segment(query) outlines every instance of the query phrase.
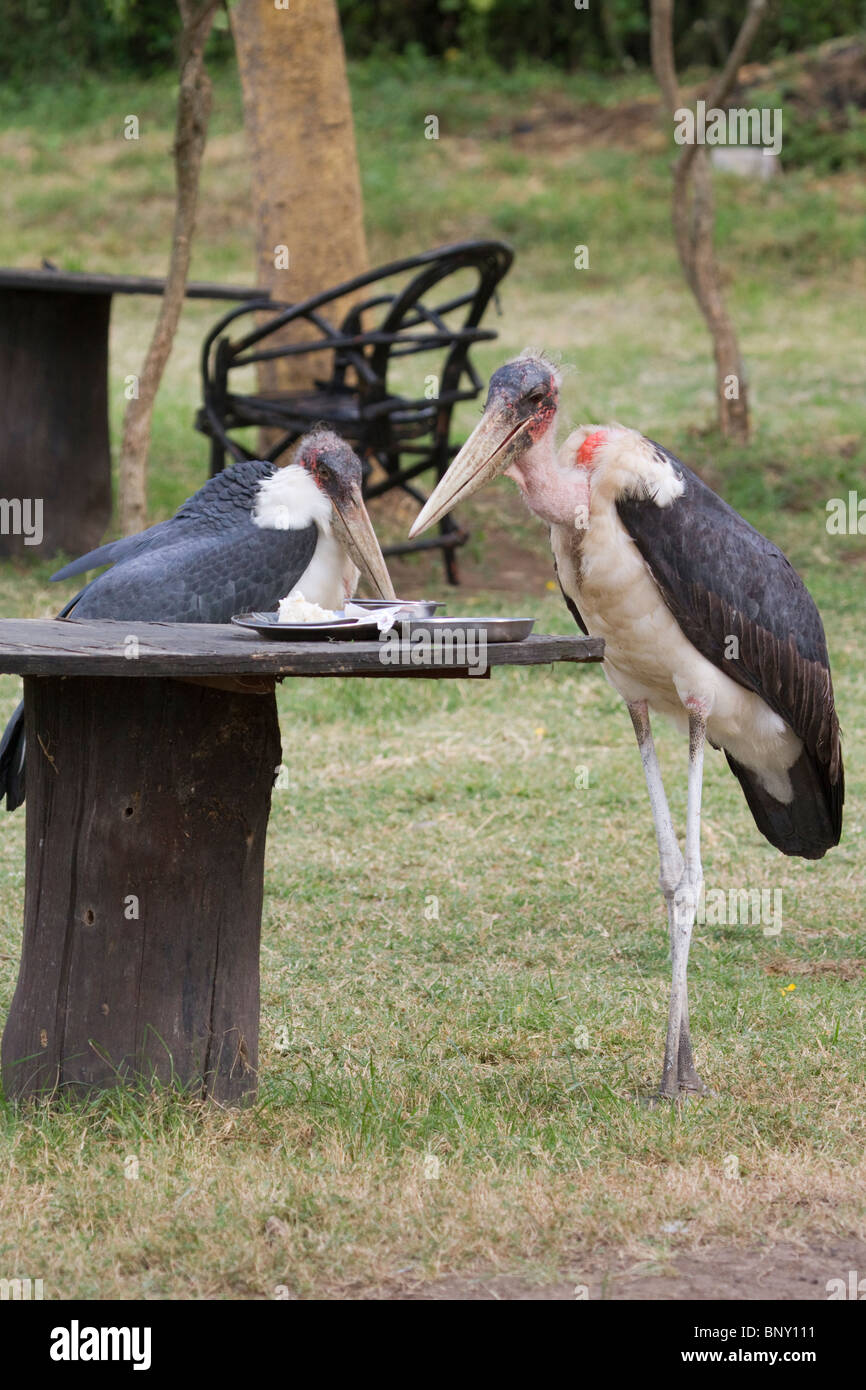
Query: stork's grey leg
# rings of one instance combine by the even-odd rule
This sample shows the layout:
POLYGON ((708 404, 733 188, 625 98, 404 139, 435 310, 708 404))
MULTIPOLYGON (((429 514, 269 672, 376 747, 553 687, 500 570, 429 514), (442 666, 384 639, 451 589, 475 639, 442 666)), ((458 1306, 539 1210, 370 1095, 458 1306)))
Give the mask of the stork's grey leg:
POLYGON ((672 989, 661 1090, 662 1095, 674 1098, 680 1090, 701 1091, 706 1089, 695 1069, 689 1030, 687 987, 687 965, 692 932, 703 875, 700 854, 700 830, 703 763, 706 733, 706 718, 702 709, 689 708, 690 743, 689 748, 688 800, 685 855, 682 875, 674 895, 672 926, 672 989))
MULTIPOLYGON (((638 743, 645 775, 657 840, 660 863, 660 885, 669 909, 669 921, 672 934, 673 928, 672 910, 674 894, 682 878, 684 862, 674 831, 650 725, 647 702, 643 700, 628 705, 638 743)), ((671 947, 673 950, 673 938, 671 934, 671 947)))
POLYGON ((684 858, 677 843, 652 735, 646 701, 628 704, 642 759, 659 850, 660 868, 659 882, 667 906, 672 965, 672 988, 661 1091, 664 1096, 676 1097, 681 1089, 700 1092, 706 1089, 695 1068, 690 1034, 687 989, 687 966, 690 943, 702 878, 700 855, 700 825, 703 761, 707 720, 700 710, 690 711, 690 743, 686 853, 684 858))
MULTIPOLYGON (((652 735, 647 703, 640 701, 628 705, 642 759, 657 840, 660 864, 659 884, 667 906, 671 958, 674 959, 676 927, 676 894, 684 874, 685 862, 676 838, 652 735)), ((683 1084, 700 1090, 701 1084, 694 1067, 689 1034, 687 998, 680 1021, 681 1044, 677 1049, 676 1085, 683 1084)))

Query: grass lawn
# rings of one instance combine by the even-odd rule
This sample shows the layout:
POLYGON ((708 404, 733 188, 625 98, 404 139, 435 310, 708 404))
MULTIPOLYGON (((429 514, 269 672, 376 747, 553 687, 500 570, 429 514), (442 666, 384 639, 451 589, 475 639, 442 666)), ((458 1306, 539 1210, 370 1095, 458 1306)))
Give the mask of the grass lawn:
MULTIPOLYGON (((564 356, 566 413, 575 421, 621 419, 673 447, 789 553, 823 609, 849 766, 843 845, 818 864, 782 858, 760 837, 721 755, 708 757, 703 844, 707 887, 781 890, 782 933, 768 937, 758 923, 699 926, 691 956, 692 1029, 699 1068, 716 1095, 681 1108, 647 1109, 636 1102, 660 1077, 669 969, 652 825, 628 715, 596 667, 496 672, 489 682, 286 682, 278 695, 289 786, 275 791, 266 862, 260 1100, 249 1112, 223 1112, 174 1095, 105 1095, 78 1109, 0 1109, 0 1275, 44 1278, 46 1297, 243 1297, 363 1295, 455 1273, 511 1270, 529 1282, 573 1278, 607 1258, 664 1268, 683 1251, 866 1238, 863 960, 866 955, 863 849, 866 675, 862 615, 866 538, 827 535, 825 502, 863 484, 863 188, 849 172, 817 177, 804 167, 766 185, 719 180, 719 244, 752 388, 756 438, 747 449, 721 445, 711 430, 712 370, 707 338, 676 266, 669 229, 668 157, 643 78, 612 83, 528 71, 485 84, 418 65, 386 73, 371 64, 352 73, 372 262, 473 233, 503 235, 518 253, 502 294, 501 341, 478 354, 485 371, 531 342, 564 356), (427 113, 440 114, 440 141, 422 138, 427 113), (590 246, 590 270, 573 269, 573 246, 590 246), (124 1176, 129 1155, 139 1160, 137 1181, 124 1176)), ((158 81, 44 90, 23 103, 0 99, 0 263, 161 274, 171 219, 172 84, 158 81), (119 135, 127 112, 139 114, 143 139, 132 148, 119 135)), ((463 590, 444 595, 434 560, 395 566, 399 589, 448 598, 450 611, 534 614, 538 631, 574 631, 549 578, 545 536, 502 480, 463 513, 473 529, 463 590)), ((252 246, 238 90, 232 73, 218 73, 194 277, 251 280, 252 246)), ((220 306, 188 304, 156 415, 150 499, 155 521, 206 478, 206 442, 193 432, 198 344, 220 306)), ((23 902, 24 814, 5 818, 0 863, 0 1017, 6 1014, 17 971, 23 902)), ((0 609, 6 616, 50 616, 73 588, 46 584, 57 563, 33 560, 0 566, 0 609)), ((156 306, 148 300, 117 299, 112 323, 113 428, 122 417, 124 377, 139 367, 156 306)), ((686 750, 668 728, 657 733, 676 822, 684 824, 686 750)), ((12 712, 20 683, 1 678, 0 718, 12 712)))

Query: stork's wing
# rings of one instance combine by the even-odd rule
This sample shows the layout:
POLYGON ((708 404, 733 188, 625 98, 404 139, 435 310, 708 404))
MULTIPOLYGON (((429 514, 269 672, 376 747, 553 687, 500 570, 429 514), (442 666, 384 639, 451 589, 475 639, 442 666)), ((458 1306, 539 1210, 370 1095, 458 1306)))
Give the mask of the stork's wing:
POLYGON ((50 577, 56 582, 110 564, 125 562, 147 551, 174 544, 200 532, 211 533, 234 525, 251 511, 259 483, 274 473, 274 465, 261 461, 246 461, 232 466, 210 479, 192 496, 184 502, 173 517, 142 532, 109 542, 73 561, 50 577))
POLYGON ((285 531, 257 528, 247 516, 220 533, 187 535, 176 543, 143 551, 106 571, 85 588, 72 610, 73 618, 104 618, 145 621, 224 623, 240 612, 272 610, 296 585, 312 560, 319 538, 315 524, 302 529, 285 531))
POLYGON ((743 686, 757 693, 798 734, 825 781, 829 812, 835 825, 841 826, 843 775, 838 719, 835 710, 826 641, 820 615, 803 582, 781 551, 752 527, 681 462, 654 443, 685 483, 685 493, 668 507, 660 508, 651 500, 627 498, 617 502, 618 515, 643 556, 667 604, 686 636, 704 657, 743 686))
POLYGON ((561 593, 566 605, 580 630, 584 635, 588 635, 588 629, 574 601, 566 591, 561 582, 555 557, 554 558, 554 567, 557 580, 561 593))
POLYGON ((69 563, 51 576, 52 582, 59 582, 109 564, 114 564, 149 549, 165 544, 170 544, 173 538, 172 528, 177 518, 172 518, 135 535, 121 538, 107 543, 69 563))

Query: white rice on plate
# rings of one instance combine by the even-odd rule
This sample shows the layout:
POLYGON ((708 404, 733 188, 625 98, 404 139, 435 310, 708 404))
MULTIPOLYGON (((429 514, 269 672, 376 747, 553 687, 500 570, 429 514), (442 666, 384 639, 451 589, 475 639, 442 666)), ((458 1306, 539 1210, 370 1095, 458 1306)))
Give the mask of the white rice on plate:
POLYGON ((332 621, 338 616, 335 611, 325 609, 319 605, 304 598, 303 594, 297 591, 279 601, 278 620, 282 623, 322 623, 332 621))

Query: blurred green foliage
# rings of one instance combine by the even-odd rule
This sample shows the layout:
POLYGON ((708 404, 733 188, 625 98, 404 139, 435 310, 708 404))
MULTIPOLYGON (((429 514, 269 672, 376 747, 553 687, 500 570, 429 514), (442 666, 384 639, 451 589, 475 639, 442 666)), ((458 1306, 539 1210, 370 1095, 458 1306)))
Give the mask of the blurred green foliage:
MULTIPOLYGON (((415 52, 452 61, 512 68, 525 59, 550 62, 566 70, 622 70, 649 64, 649 0, 411 0, 338 0, 347 52, 351 58, 415 52)), ((86 70, 150 74, 174 65, 179 20, 176 0, 0 0, 0 79, 26 85, 86 70)), ((866 0, 772 0, 750 57, 766 59, 866 27, 866 0)), ((745 10, 745 0, 677 0, 675 15, 677 54, 681 64, 717 64, 729 48, 745 10)), ((213 59, 228 58, 232 51, 227 13, 219 13, 210 45, 213 59)))
MULTIPOLYGON (((527 58, 547 60, 565 68, 611 69, 650 65, 649 0, 413 0, 411 7, 402 0, 338 0, 347 50, 354 56, 403 51, 413 44, 432 56, 465 56, 476 63, 486 61, 508 68, 527 58)), ((866 4, 861 0, 772 0, 750 56, 756 59, 771 57, 856 31, 866 23, 866 4)), ((675 35, 678 60, 683 64, 717 64, 727 54, 745 12, 745 0, 679 0, 675 7, 675 35)))
MULTIPOLYGON (((0 0, 0 80, 22 87, 43 84, 89 72, 151 74, 176 67, 180 22, 177 0, 0 0)), ((227 57, 233 52, 226 13, 220 12, 211 42, 213 55, 227 57)))

